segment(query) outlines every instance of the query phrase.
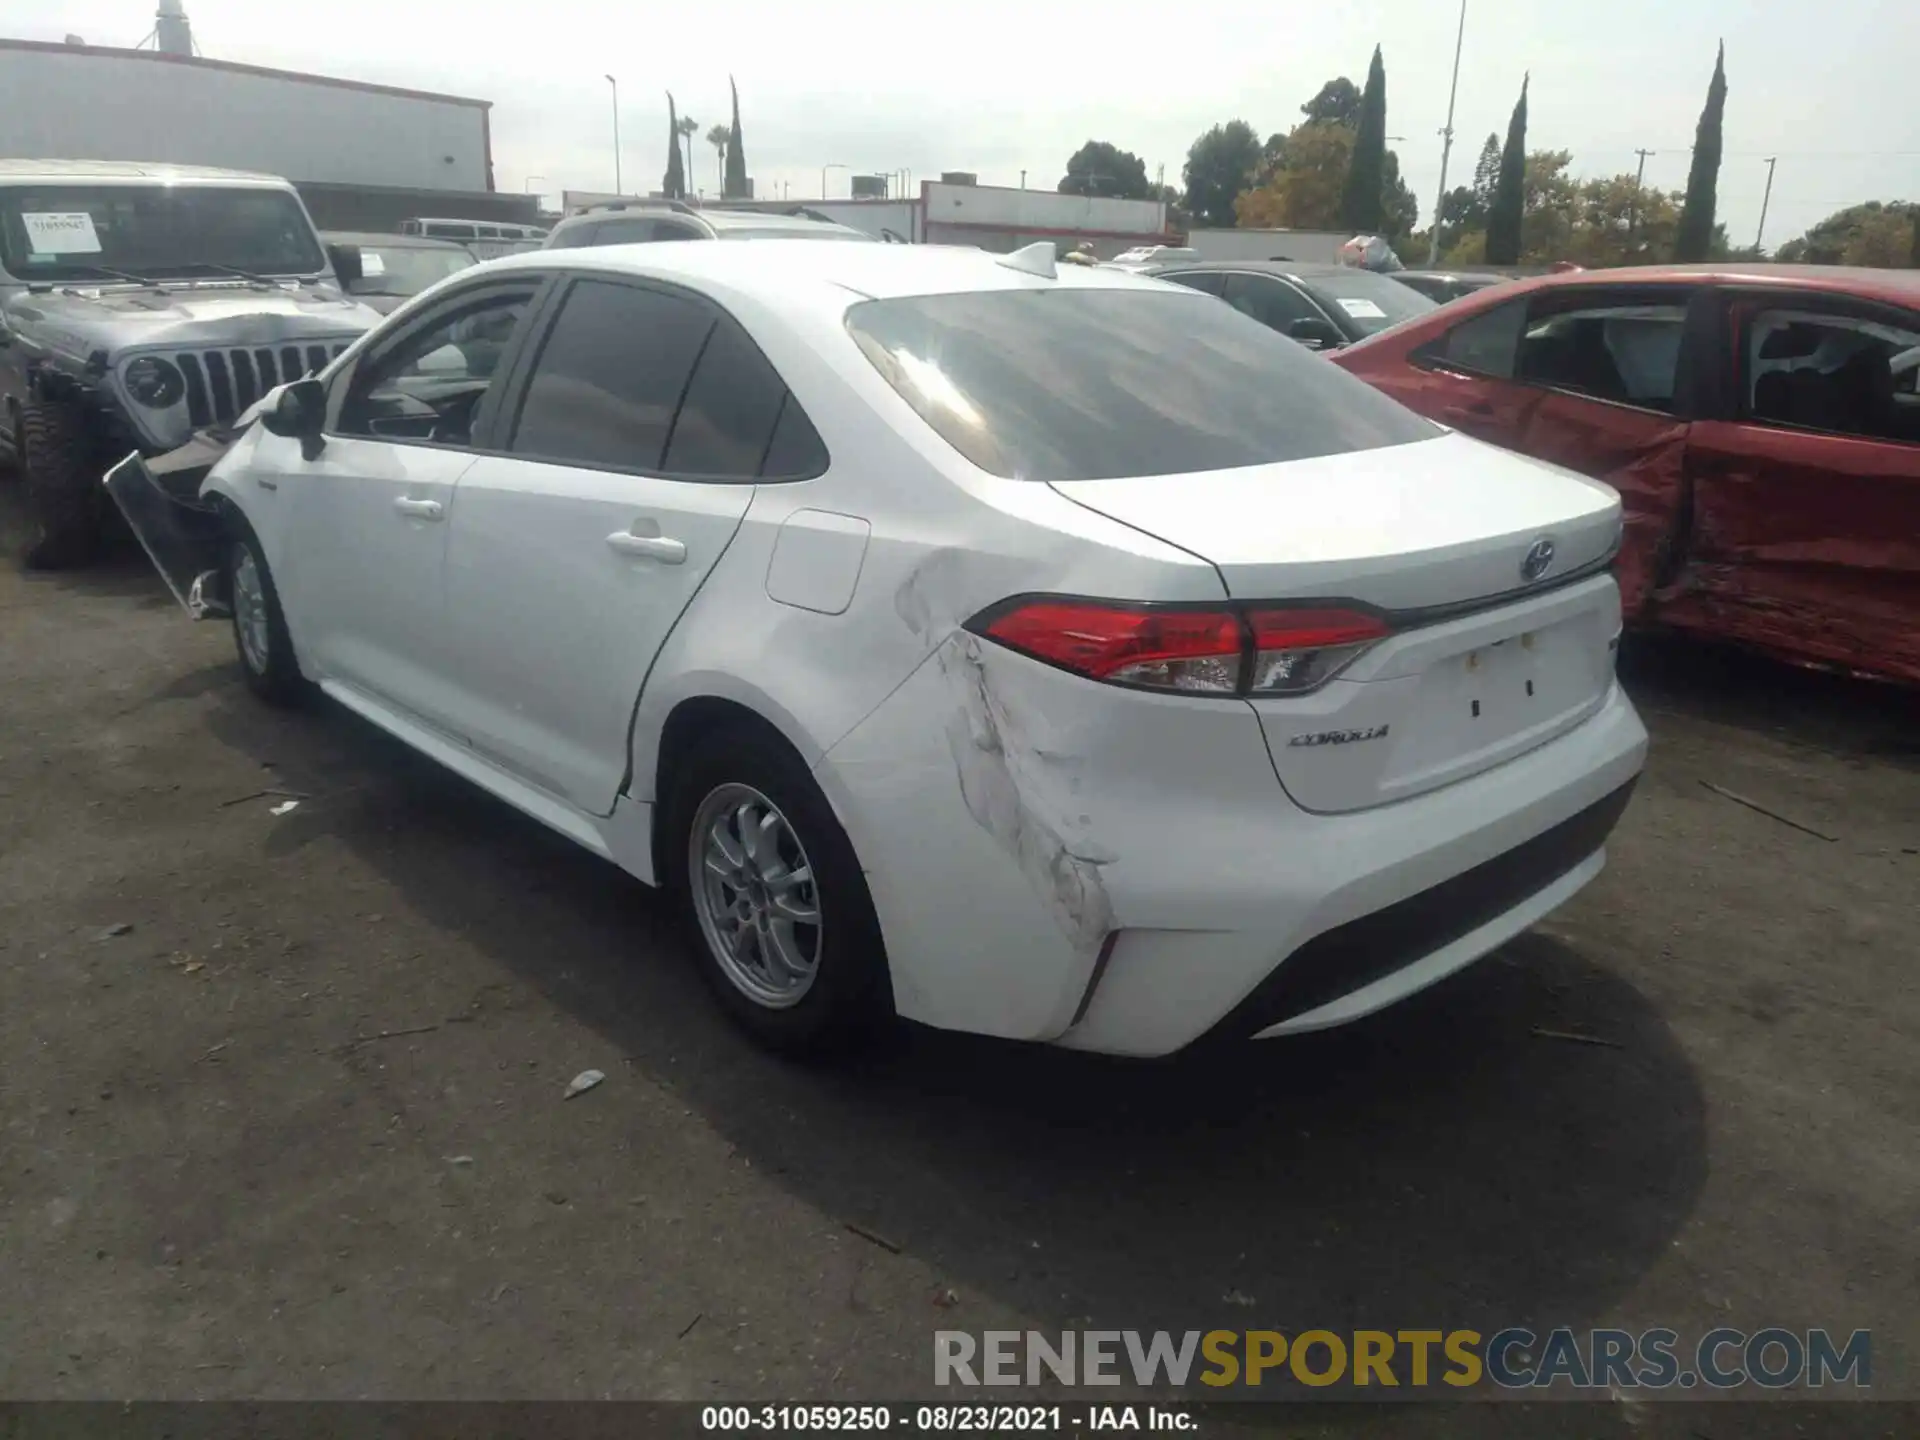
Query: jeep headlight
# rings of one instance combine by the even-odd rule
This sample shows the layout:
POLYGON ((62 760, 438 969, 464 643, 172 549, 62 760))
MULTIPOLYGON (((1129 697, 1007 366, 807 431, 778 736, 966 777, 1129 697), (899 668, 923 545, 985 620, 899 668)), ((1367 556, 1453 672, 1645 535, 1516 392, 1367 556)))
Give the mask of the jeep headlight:
POLYGON ((176 365, 162 358, 148 356, 134 359, 123 372, 123 381, 131 398, 141 405, 153 409, 165 409, 179 402, 185 391, 184 378, 176 365))

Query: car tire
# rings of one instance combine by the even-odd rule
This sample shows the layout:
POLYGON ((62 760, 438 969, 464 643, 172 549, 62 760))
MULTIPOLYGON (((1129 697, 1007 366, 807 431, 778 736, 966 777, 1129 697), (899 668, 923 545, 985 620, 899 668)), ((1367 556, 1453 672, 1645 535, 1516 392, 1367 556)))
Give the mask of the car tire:
POLYGON ((676 766, 671 791, 663 797, 665 882, 678 904, 705 979, 730 1017, 766 1047, 799 1058, 823 1058, 862 1048, 894 1013, 883 943, 865 876, 851 843, 807 769, 785 742, 756 725, 738 724, 711 731, 676 766), (716 825, 741 862, 724 878, 705 861, 728 867, 727 850, 713 837, 716 825), (742 816, 757 835, 758 858, 739 844, 742 816), (784 918, 810 911, 818 918, 813 925, 784 918), (812 961, 804 976, 786 960, 812 961))
POLYGON ((24 481, 28 536, 24 560, 29 569, 54 570, 77 568, 95 561, 103 546, 106 496, 98 460, 100 448, 89 429, 84 412, 70 405, 35 401, 25 405, 19 413, 19 457, 24 481))
POLYGON ((294 706, 305 700, 311 689, 301 674, 277 590, 258 541, 244 522, 236 519, 226 558, 226 576, 237 659, 246 684, 262 701, 279 706, 294 706))

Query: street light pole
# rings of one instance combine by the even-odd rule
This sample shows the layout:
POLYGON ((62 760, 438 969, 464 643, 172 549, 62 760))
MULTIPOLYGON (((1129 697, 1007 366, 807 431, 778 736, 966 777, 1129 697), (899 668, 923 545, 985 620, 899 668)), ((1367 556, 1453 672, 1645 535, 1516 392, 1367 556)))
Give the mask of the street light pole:
POLYGON ((1763 202, 1756 234, 1755 250, 1757 256, 1761 249, 1764 227, 1774 175, 1774 170, 1777 163, 1777 157, 1768 157, 1766 161, 1769 172, 1763 196, 1763 202))
POLYGON ((611 86, 612 109, 613 143, 616 174, 616 194, 624 194, 621 171, 619 115, 617 81, 613 74, 606 74, 606 78, 611 86))
POLYGON ((1438 263, 1441 217, 1446 191, 1447 172, 1454 135, 1454 121, 1458 79, 1464 36, 1466 0, 1461 1, 1446 125, 1442 132, 1443 146, 1438 192, 1430 232, 1430 246, 1427 264, 1431 268, 1438 263))
POLYGON ((827 198, 827 171, 835 169, 850 169, 847 165, 839 163, 829 163, 821 167, 821 183, 820 196, 823 201, 827 198))

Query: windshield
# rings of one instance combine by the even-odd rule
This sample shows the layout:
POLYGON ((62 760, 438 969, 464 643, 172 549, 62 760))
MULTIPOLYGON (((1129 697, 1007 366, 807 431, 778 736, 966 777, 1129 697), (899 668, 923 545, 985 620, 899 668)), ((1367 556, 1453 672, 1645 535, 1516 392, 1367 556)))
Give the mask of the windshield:
POLYGON ((360 249, 363 276, 347 285, 349 293, 365 295, 412 296, 443 279, 475 264, 475 258, 463 251, 420 248, 402 246, 370 247, 362 245, 360 249))
POLYGON ((999 476, 1042 481, 1169 475, 1252 466, 1409 443, 1439 435, 1438 429, 1346 372, 1235 309, 1201 293, 1064 288, 987 291, 863 302, 847 311, 848 328, 871 362, 928 424, 974 465, 999 476))
POLYGON ((150 185, 32 185, 0 189, 0 259, 9 273, 26 280, 102 279, 103 268, 147 279, 215 275, 222 266, 262 275, 312 275, 325 270, 324 261, 311 225, 296 197, 286 190, 154 184, 150 185))
POLYGON ((1362 336, 1371 335, 1403 321, 1428 313, 1437 307, 1432 299, 1386 275, 1355 269, 1332 276, 1301 276, 1300 282, 1349 323, 1362 336))

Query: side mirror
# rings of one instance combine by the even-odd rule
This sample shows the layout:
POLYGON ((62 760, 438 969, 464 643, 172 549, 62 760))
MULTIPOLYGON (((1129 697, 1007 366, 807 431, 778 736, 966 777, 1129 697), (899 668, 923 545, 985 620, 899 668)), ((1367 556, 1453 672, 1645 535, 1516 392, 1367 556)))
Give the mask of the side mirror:
POLYGON ((317 379, 309 377, 290 383, 282 388, 274 404, 262 412, 262 421, 271 434, 300 440, 303 459, 315 460, 324 448, 323 433, 327 398, 325 389, 317 379))
POLYGON ((349 289, 365 278, 359 245, 344 243, 334 243, 327 246, 327 252, 337 279, 343 289, 349 289))
POLYGON ((1327 321, 1309 317, 1301 317, 1290 322, 1285 333, 1290 338, 1310 349, 1319 350, 1338 347, 1344 340, 1327 321))

